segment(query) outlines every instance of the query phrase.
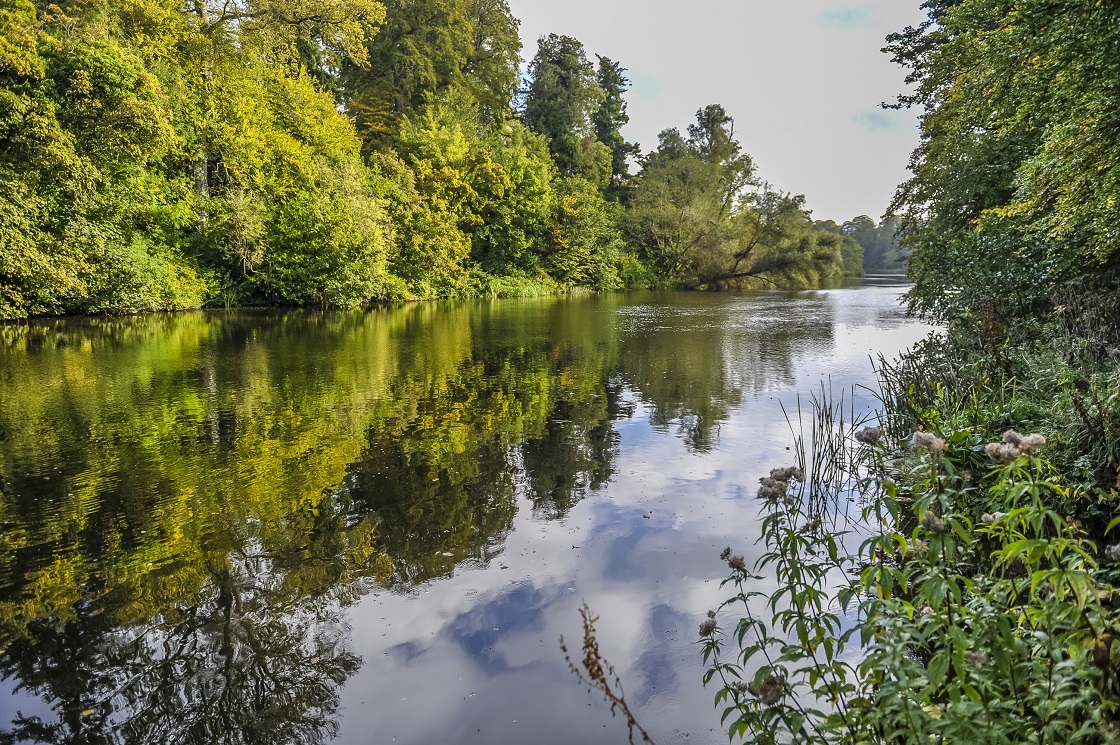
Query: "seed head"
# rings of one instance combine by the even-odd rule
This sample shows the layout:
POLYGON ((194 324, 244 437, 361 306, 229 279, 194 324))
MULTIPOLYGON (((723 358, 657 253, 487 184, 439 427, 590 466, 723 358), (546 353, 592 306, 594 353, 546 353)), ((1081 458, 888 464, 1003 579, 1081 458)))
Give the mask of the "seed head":
POLYGON ((747 686, 747 690, 758 699, 761 704, 768 707, 777 704, 786 695, 788 688, 784 677, 776 674, 771 674, 757 684, 753 683, 747 686))
POLYGON ((918 559, 927 555, 929 548, 927 543, 920 539, 914 539, 908 544, 905 556, 906 559, 918 559))
POLYGON ((1006 444, 989 443, 985 448, 985 452, 994 463, 1001 465, 1008 465, 1018 457, 1019 451, 1014 445, 1006 444))
POLYGON ((799 528, 798 532, 801 534, 806 535, 814 534, 821 529, 821 523, 820 519, 814 518, 799 528))
POLYGON ((946 449, 946 442, 942 439, 928 432, 917 431, 912 435, 911 442, 911 451, 917 453, 924 449, 928 451, 932 457, 939 457, 946 449))
POLYGON ((700 624, 699 633, 701 637, 709 637, 713 636, 717 628, 717 622, 712 618, 708 618, 700 624))
MULTIPOLYGON (((786 495, 788 488, 788 482, 777 478, 772 475, 771 477, 765 477, 760 480, 761 485, 758 493, 759 497, 771 501, 775 501, 786 495)), ((772 470, 772 474, 776 473, 772 470)))
POLYGON ((1036 433, 1028 435, 1023 435, 1013 430, 1008 430, 1003 435, 1002 444, 992 443, 986 446, 985 451, 991 460, 1000 465, 1008 465, 1021 455, 1036 455, 1046 443, 1046 439, 1043 435, 1036 433))
POLYGON ((928 510, 923 516, 921 520, 922 527, 931 532, 940 533, 945 532, 946 526, 943 519, 937 515, 932 510, 928 510))
POLYGON ((881 426, 865 427, 855 433, 855 439, 859 442, 869 446, 874 446, 878 444, 882 438, 884 433, 881 426))
POLYGON ((1046 439, 1042 434, 1034 433, 1024 437, 1020 446, 1022 451, 1028 454, 1034 455, 1041 451, 1042 447, 1046 445, 1046 439))

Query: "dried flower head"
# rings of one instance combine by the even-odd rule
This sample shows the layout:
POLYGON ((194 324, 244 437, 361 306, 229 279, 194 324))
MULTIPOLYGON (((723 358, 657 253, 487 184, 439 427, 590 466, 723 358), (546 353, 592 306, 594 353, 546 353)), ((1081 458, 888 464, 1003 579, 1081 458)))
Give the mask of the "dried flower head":
POLYGON ((712 618, 708 618, 701 623, 699 629, 699 635, 702 637, 712 637, 717 629, 717 622, 712 618))
POLYGON ((745 561, 744 557, 740 555, 731 556, 727 561, 729 567, 734 570, 739 571, 745 571, 745 561))
POLYGON ((990 525, 994 523, 1006 515, 1004 512, 995 512, 993 513, 986 513, 982 514, 981 519, 982 523, 990 525))
POLYGON ((1046 443, 1046 439, 1042 434, 1034 433, 1023 438, 1020 448, 1025 453, 1033 455, 1038 453, 1046 443))
POLYGON ((928 553, 929 548, 927 543, 920 539, 914 539, 908 543, 905 556, 906 559, 915 559, 925 557, 928 553))
POLYGON ((758 494, 760 498, 770 501, 775 501, 785 496, 788 489, 788 481, 782 480, 772 477, 765 477, 759 480, 761 485, 758 494))
POLYGON ((728 546, 720 553, 719 558, 723 561, 727 561, 731 556, 731 548, 728 546))
POLYGON ((874 427, 865 427, 859 430, 855 434, 855 439, 859 442, 870 446, 874 446, 878 444, 884 435, 883 427, 879 426, 874 427))
POLYGON ((938 457, 946 450, 946 442, 942 439, 928 432, 917 431, 912 435, 910 448, 912 452, 917 453, 924 449, 928 451, 931 456, 938 457))
POLYGON ((761 704, 768 707, 777 704, 786 695, 788 688, 785 677, 777 674, 772 674, 765 677, 761 682, 748 684, 747 690, 758 699, 761 704))
POLYGON ((991 443, 986 446, 985 451, 991 460, 1000 465, 1008 465, 1021 455, 1037 455, 1046 443, 1046 439, 1043 435, 1036 433, 1028 435, 1023 435, 1013 430, 1008 430, 1003 435, 1002 444, 991 443))
POLYGON ((1106 557, 1113 561, 1120 561, 1120 544, 1115 544, 1107 547, 1104 552, 1106 557))
POLYGON ((815 518, 802 525, 798 530, 798 532, 803 535, 808 535, 817 533, 821 529, 822 525, 820 519, 815 518))
POLYGON ((941 533, 946 531, 946 526, 944 521, 941 517, 937 515, 931 510, 924 512, 921 521, 922 527, 931 532, 941 533))
POLYGON ((707 618, 712 619, 716 618, 716 612, 713 610, 709 610, 707 613, 707 618))
POLYGON ((966 653, 965 658, 968 663, 975 666, 983 666, 988 660, 988 655, 986 651, 982 650, 973 650, 966 653))
POLYGON ((797 465, 784 468, 770 470, 770 477, 774 479, 787 482, 791 480, 803 480, 803 475, 802 471, 797 465))
POLYGON ((1014 445, 1007 444, 989 443, 985 448, 985 452, 994 463, 1001 465, 1008 465, 1018 457, 1019 451, 1014 445))
POLYGON ((933 615, 935 611, 931 606, 927 604, 923 604, 919 609, 917 613, 918 617, 923 618, 933 615))

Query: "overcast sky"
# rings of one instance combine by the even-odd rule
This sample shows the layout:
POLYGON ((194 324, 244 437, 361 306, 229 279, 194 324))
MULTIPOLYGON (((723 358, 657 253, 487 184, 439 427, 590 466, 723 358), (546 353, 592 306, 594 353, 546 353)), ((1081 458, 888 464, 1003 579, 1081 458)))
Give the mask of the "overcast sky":
POLYGON ((537 38, 548 33, 566 34, 582 40, 592 61, 596 53, 617 60, 628 69, 633 86, 627 97, 631 121, 625 133, 648 151, 656 145, 658 131, 672 126, 684 130, 699 107, 720 102, 736 119, 736 136, 755 160, 760 176, 781 189, 804 194, 815 218, 842 221, 861 214, 881 217, 897 185, 906 178, 907 159, 918 140, 914 113, 882 110, 878 103, 891 100, 904 89, 904 72, 880 52, 886 34, 922 20, 919 0, 871 0, 859 4, 822 0, 692 0, 683 3, 652 0, 509 0, 512 11, 520 19, 525 58, 535 55, 537 38))

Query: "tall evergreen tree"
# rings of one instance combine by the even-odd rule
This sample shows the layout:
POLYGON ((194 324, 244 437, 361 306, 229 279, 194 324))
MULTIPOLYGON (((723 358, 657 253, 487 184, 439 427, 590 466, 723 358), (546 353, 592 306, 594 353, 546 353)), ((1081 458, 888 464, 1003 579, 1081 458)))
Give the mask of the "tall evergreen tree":
POLYGON ((622 127, 629 122, 626 102, 623 95, 630 85, 625 75, 626 70, 618 63, 604 56, 598 56, 598 67, 597 82, 603 93, 603 100, 592 117, 596 138, 611 150, 611 176, 608 195, 617 201, 630 185, 629 158, 640 154, 640 146, 636 143, 627 142, 621 132, 622 127))
POLYGON ((550 150, 562 175, 589 174, 596 169, 602 156, 595 151, 591 117, 603 99, 603 92, 596 80, 595 70, 587 59, 582 43, 572 37, 550 34, 539 39, 537 53, 529 66, 530 82, 524 104, 523 118, 530 128, 550 138, 550 150))

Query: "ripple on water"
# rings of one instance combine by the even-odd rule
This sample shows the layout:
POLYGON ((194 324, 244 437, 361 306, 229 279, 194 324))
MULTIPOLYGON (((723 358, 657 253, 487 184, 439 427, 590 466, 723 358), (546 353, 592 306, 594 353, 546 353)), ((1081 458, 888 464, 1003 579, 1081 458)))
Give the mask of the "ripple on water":
POLYGON ((250 718, 244 741, 369 743, 371 735, 401 743, 615 743, 625 736, 602 703, 574 682, 557 647, 559 636, 578 643, 580 603, 594 608, 603 652, 617 666, 639 715, 660 742, 724 743, 693 642, 698 618, 721 600, 719 550, 728 545, 751 558, 757 550, 757 478, 791 459, 787 412, 828 378, 836 391, 871 382, 870 353, 893 353, 927 332, 899 310, 900 287, 874 278, 875 287, 798 293, 654 293, 583 298, 404 306, 361 312, 229 312, 27 325, 0 345, 0 670, 0 732, 17 728, 16 711, 39 717, 64 739, 78 723, 118 733, 120 742, 213 742, 230 717, 250 718), (65 648, 65 664, 47 652, 65 648))

